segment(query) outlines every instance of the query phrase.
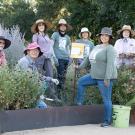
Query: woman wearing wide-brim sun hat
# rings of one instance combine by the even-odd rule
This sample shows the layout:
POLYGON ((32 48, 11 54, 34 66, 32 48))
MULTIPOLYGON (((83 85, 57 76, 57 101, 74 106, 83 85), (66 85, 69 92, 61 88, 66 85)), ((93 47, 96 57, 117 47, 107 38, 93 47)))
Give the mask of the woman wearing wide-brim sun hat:
POLYGON ((117 52, 117 64, 118 68, 125 66, 124 67, 126 66, 130 68, 131 66, 131 68, 135 68, 135 39, 132 38, 135 36, 135 32, 131 27, 130 25, 125 25, 117 32, 120 36, 121 37, 117 40, 116 41, 114 46, 117 52))
POLYGON ((71 25, 67 23, 68 22, 64 19, 60 19, 58 23, 57 28, 59 30, 61 25, 65 25, 66 27, 66 31, 69 31, 73 29, 71 25))
POLYGON ((122 37, 123 30, 124 31, 126 30, 130 32, 130 37, 134 37, 135 36, 135 32, 131 27, 130 25, 123 25, 123 26, 119 31, 118 29, 117 34, 121 34, 122 37))
POLYGON ((53 44, 54 44, 53 40, 50 39, 47 33, 47 29, 51 28, 51 23, 42 19, 38 19, 33 25, 32 24, 31 31, 34 33, 32 38, 32 42, 38 42, 36 43, 40 46, 42 53, 43 51, 43 55, 36 60, 36 64, 38 68, 44 75, 48 76, 53 77, 53 68, 51 59, 53 55, 53 44))
POLYGON ((91 33, 87 27, 83 27, 82 29, 81 27, 81 30, 79 34, 80 39, 78 39, 77 38, 76 43, 82 43, 85 47, 84 46, 84 51, 83 58, 82 59, 78 59, 78 65, 80 65, 85 58, 88 57, 88 56, 90 52, 93 48, 94 47, 94 43, 91 41, 90 36, 91 38, 91 33))
POLYGON ((35 20, 37 21, 32 25, 31 30, 32 33, 38 33, 39 32, 38 28, 38 24, 41 23, 43 23, 45 26, 45 30, 44 31, 46 31, 48 29, 52 28, 52 24, 48 21, 46 21, 42 19, 37 19, 39 20, 35 20))
MULTIPOLYGON (((60 82, 58 86, 59 91, 60 90, 63 90, 64 92, 65 76, 66 72, 68 67, 68 65, 70 61, 71 44, 71 42, 70 38, 67 33, 67 31, 71 30, 72 29, 71 25, 69 25, 65 19, 61 19, 58 21, 57 28, 56 32, 53 33, 51 37, 52 38, 54 42, 54 46, 53 47, 55 55, 57 59, 56 60, 56 65, 58 76, 58 78, 60 82)), ((60 96, 60 91, 59 94, 60 96)))
MULTIPOLYGON (((34 31, 34 34, 32 38, 32 42, 36 42, 40 47, 40 48, 43 53, 43 55, 42 56, 37 58, 35 62, 36 65, 38 70, 43 76, 52 77, 53 77, 53 65, 52 61, 56 59, 54 54, 53 49, 54 41, 51 39, 49 37, 47 33, 47 29, 51 28, 51 23, 42 19, 38 19, 32 26, 31 29, 33 33, 34 31)), ((48 88, 50 92, 51 93, 52 93, 53 98, 57 98, 55 94, 55 88, 53 83, 49 81, 48 88)))
MULTIPOLYGON (((44 94, 44 90, 46 87, 46 82, 55 84, 57 85, 59 83, 57 79, 55 79, 52 77, 41 75, 38 71, 37 67, 35 63, 35 61, 37 58, 42 56, 43 54, 43 52, 41 50, 39 45, 35 42, 31 43, 30 42, 24 51, 25 56, 24 56, 18 61, 17 68, 18 68, 24 71, 29 71, 40 75, 38 76, 41 78, 42 82, 43 89, 42 89, 41 93, 44 94)), ((52 91, 52 88, 49 92, 51 97, 58 101, 58 99, 55 93, 55 91, 52 91)))
POLYGON ((3 36, 0 36, 0 66, 6 65, 7 62, 5 57, 5 53, 4 53, 3 49, 7 49, 11 44, 11 41, 7 39, 3 36))

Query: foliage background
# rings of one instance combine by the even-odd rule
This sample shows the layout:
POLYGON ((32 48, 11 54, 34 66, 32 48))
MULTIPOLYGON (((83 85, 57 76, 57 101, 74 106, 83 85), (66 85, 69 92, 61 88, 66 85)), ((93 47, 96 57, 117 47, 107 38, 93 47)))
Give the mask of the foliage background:
MULTIPOLYGON (((100 29, 105 26, 111 27, 113 30, 113 35, 117 38, 116 31, 121 28, 125 24, 130 24, 134 30, 135 26, 135 0, 0 0, 0 24, 4 24, 0 28, 0 35, 3 34, 2 29, 4 26, 8 29, 4 30, 9 34, 9 39, 13 39, 14 47, 18 50, 20 47, 20 51, 18 51, 18 55, 16 61, 10 63, 16 63, 18 59, 22 56, 22 51, 24 47, 24 43, 22 41, 24 35, 26 40, 31 41, 32 34, 30 28, 35 20, 41 18, 51 21, 55 28, 59 19, 64 18, 73 26, 73 30, 69 33, 73 40, 78 37, 81 27, 87 26, 92 33, 92 38, 96 40, 96 34, 99 33, 100 29), (21 47, 17 46, 21 44, 21 47), (12 36, 15 35, 15 37, 12 36)), ((115 85, 114 89, 113 100, 115 103, 124 104, 131 99, 134 98, 135 93, 134 90, 130 93, 128 87, 133 85, 129 83, 130 84, 124 85, 118 85, 120 86, 115 85)), ((9 82, 6 78, 15 79, 16 78, 10 78, 12 72, 6 71, 3 78, 1 73, 1 79, 5 79, 5 83, 8 83, 3 85, 4 89, 0 88, 1 93, 1 89, 7 93, 8 98, 6 97, 3 103, 1 103, 2 107, 4 105, 9 106, 9 103, 13 103, 16 105, 13 100, 15 93, 13 93, 19 89, 13 89, 15 87, 9 82), (12 86, 7 89, 6 88, 7 86, 12 86), (12 88, 12 92, 9 88, 12 88)), ((95 88, 88 88, 86 91, 86 97, 85 104, 100 103, 102 102, 98 92, 95 88)), ((66 91, 67 97, 67 104, 71 106, 74 102, 73 96, 74 92, 72 87, 73 85, 73 76, 71 76, 72 71, 69 70, 67 76, 67 86, 66 91)), ((121 84, 128 81, 132 75, 129 71, 120 72, 120 77, 118 81, 121 84)), ((22 97, 21 93, 18 97, 22 98, 21 103, 17 104, 20 107, 18 108, 33 107, 33 104, 28 104, 29 102, 27 96, 22 97), (26 98, 27 104, 23 103, 23 98, 26 98)), ((6 53, 9 54, 9 59, 12 55, 12 50, 6 53)), ((33 92, 35 96, 32 96, 35 98, 37 95, 35 88, 33 92)), ((53 29, 49 31, 50 36, 54 29, 53 29)), ((25 89, 22 89, 25 95, 25 89)), ((33 103, 35 103, 35 99, 33 99, 33 103)), ((18 74, 18 77, 21 76, 21 74, 18 74)), ((25 85, 21 83, 22 87, 25 85)), ((26 84, 25 80, 20 81, 20 82, 24 81, 26 84)), ((12 107, 16 109, 16 106, 12 107)), ((17 76, 12 76, 15 77, 17 76)))
MULTIPOLYGON (((0 0, 0 23, 3 23, 6 27, 10 27, 13 25, 19 25, 20 29, 23 35, 25 32, 25 37, 27 40, 31 40, 31 35, 30 28, 33 23, 36 19, 43 18, 48 20, 52 22, 55 26, 58 20, 63 17, 63 18, 67 19, 69 23, 73 26, 74 30, 70 33, 73 37, 77 37, 81 27, 87 26, 93 34, 93 38, 95 38, 95 35, 99 32, 101 28, 105 26, 112 27, 115 37, 116 35, 116 31, 122 27, 122 25, 126 24, 130 24, 134 29, 135 25, 135 1, 133 0, 58 0, 5 0, 0 0)), ((51 35, 52 31, 50 31, 51 35)))

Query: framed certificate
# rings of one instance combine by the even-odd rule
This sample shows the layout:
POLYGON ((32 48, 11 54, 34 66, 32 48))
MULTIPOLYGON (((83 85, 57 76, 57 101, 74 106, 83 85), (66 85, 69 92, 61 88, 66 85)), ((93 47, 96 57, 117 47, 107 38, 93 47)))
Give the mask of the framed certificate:
POLYGON ((84 44, 82 43, 72 43, 71 52, 71 58, 83 58, 84 48, 84 44))

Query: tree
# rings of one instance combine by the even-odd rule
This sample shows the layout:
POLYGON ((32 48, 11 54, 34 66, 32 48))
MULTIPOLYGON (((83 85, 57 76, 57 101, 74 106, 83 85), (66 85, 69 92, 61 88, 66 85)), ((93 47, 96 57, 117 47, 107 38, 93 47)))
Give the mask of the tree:
POLYGON ((29 2, 26 3, 24 0, 16 0, 12 1, 10 3, 4 2, 3 3, 1 6, 2 12, 0 14, 0 23, 5 23, 3 24, 7 27, 12 27, 14 25, 18 25, 20 28, 21 32, 26 34, 26 38, 29 39, 31 35, 31 33, 30 28, 35 19, 35 14, 32 7, 31 7, 29 2))

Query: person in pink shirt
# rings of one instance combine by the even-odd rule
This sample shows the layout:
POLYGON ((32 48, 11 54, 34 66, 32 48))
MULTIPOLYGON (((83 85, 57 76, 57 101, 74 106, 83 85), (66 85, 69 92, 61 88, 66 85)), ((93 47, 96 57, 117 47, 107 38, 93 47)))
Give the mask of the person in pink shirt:
POLYGON ((117 53, 117 58, 116 63, 118 68, 125 66, 129 68, 133 68, 134 67, 135 69, 135 39, 133 39, 133 36, 135 36, 135 32, 132 30, 130 25, 125 25, 122 27, 123 28, 119 30, 118 33, 120 35, 120 39, 118 39, 115 43, 114 48, 116 49, 117 53))
POLYGON ((0 36, 0 66, 3 66, 7 64, 6 57, 5 59, 5 54, 3 50, 4 49, 8 48, 11 44, 11 41, 7 39, 3 36, 0 36))

